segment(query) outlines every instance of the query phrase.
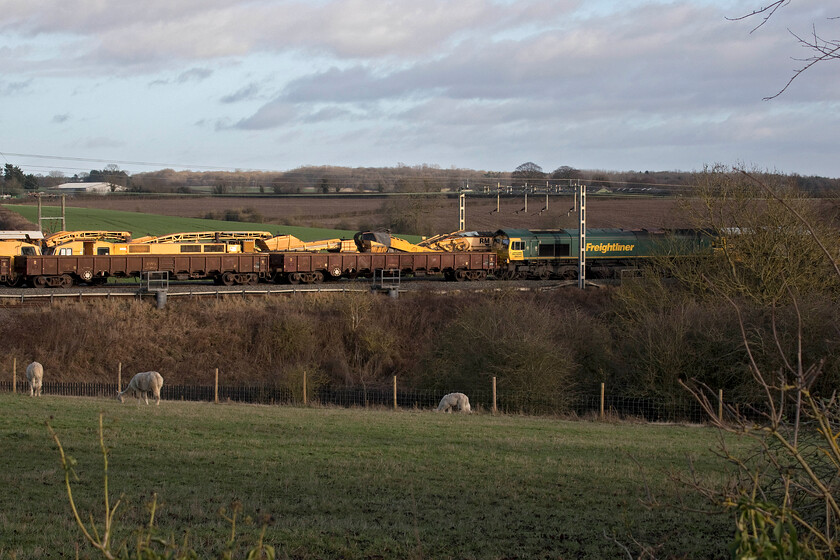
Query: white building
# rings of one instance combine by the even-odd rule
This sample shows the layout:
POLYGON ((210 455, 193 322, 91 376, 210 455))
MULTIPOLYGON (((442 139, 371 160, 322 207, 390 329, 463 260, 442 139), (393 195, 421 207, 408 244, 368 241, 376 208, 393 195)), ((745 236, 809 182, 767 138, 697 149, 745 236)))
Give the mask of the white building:
POLYGON ((72 182, 60 184, 56 187, 60 192, 69 194, 74 193, 108 193, 113 192, 126 191, 126 187, 116 185, 112 192, 112 185, 106 182, 92 182, 86 183, 72 182))

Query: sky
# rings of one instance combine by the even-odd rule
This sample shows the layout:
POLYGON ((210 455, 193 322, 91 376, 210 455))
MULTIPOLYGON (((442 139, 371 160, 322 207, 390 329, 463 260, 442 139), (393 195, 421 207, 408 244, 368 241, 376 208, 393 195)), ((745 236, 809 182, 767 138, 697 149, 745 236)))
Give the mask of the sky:
POLYGON ((112 164, 131 173, 162 169, 282 171, 308 165, 383 167, 425 165, 510 172, 526 161, 551 171, 563 165, 586 170, 631 171, 695 171, 718 163, 786 173, 840 177, 840 63, 831 61, 813 66, 776 99, 763 100, 782 89, 808 54, 792 34, 840 37, 840 10, 827 0, 792 0, 759 28, 760 19, 732 20, 767 4, 767 0, 610 1, 533 0, 0 0, 0 162, 20 166, 26 173, 71 175, 112 164))

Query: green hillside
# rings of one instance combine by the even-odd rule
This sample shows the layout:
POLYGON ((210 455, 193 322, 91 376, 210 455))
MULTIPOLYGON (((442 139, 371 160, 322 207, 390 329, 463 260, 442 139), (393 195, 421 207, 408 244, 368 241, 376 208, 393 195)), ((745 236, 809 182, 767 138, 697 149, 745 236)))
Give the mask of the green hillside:
MULTIPOLYGON (((274 224, 238 222, 179 217, 111 210, 66 207, 66 230, 96 230, 129 231, 134 238, 149 235, 160 235, 170 233, 194 231, 256 230, 269 231, 275 234, 291 234, 305 241, 332 238, 342 238, 351 239, 356 231, 285 226, 274 224)), ((33 223, 37 223, 37 206, 11 205, 3 205, 7 210, 19 213, 33 223)))

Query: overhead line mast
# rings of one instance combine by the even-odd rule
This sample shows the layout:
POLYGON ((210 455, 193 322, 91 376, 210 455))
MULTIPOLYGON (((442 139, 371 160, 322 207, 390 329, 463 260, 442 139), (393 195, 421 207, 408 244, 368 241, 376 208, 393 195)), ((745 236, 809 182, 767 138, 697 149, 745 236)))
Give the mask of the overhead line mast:
POLYGON ((578 286, 582 291, 585 287, 585 275, 586 253, 586 186, 578 181, 577 189, 580 193, 579 202, 579 251, 578 274, 578 286))

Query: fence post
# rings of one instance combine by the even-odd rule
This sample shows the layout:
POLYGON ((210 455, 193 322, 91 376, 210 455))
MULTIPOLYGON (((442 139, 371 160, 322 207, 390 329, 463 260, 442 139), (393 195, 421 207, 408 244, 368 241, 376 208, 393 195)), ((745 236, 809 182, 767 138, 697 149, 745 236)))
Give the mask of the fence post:
POLYGON ((120 361, 118 364, 118 372, 117 389, 119 393, 121 390, 121 375, 122 365, 120 361))
POLYGON ((218 404, 218 387, 219 369, 215 367, 215 372, 214 393, 214 403, 218 404))
POLYGON ((303 372, 303 404, 306 405, 308 401, 307 396, 307 375, 305 369, 303 372))
POLYGON ((718 412, 719 422, 723 423, 723 390, 719 388, 719 395, 718 393, 719 401, 718 412))
POLYGON ((495 375, 492 379, 492 410, 493 414, 497 414, 497 395, 496 378, 495 375))
POLYGON ((13 358, 13 375, 12 392, 16 394, 16 358, 17 357, 13 358))
POLYGON ((600 388, 600 418, 604 420, 605 410, 605 384, 606 383, 602 382, 600 388))
POLYGON ((397 410, 397 377, 395 374, 393 377, 393 404, 394 410, 397 410))

